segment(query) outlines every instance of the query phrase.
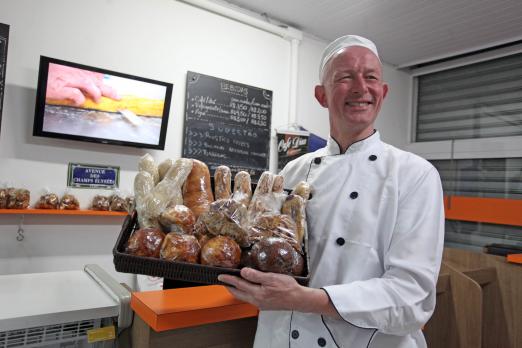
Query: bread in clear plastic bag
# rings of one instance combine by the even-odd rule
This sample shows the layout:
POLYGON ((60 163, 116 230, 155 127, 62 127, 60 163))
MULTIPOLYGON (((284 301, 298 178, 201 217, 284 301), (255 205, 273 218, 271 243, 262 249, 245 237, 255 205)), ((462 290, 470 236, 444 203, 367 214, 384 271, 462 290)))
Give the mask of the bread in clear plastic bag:
POLYGON ((50 192, 46 189, 46 193, 42 194, 37 202, 36 201, 35 208, 38 209, 59 209, 60 205, 60 200, 59 196, 54 193, 50 192))
POLYGON ((283 204, 281 211, 284 214, 288 215, 292 218, 295 223, 296 227, 296 239, 300 245, 303 243, 303 239, 306 232, 306 202, 304 198, 299 195, 290 193, 283 204))
POLYGON ((1 188, 0 186, 0 209, 7 209, 8 193, 8 188, 1 188))
POLYGON ((29 207, 30 201, 30 193, 28 189, 23 189, 7 188, 7 200, 6 209, 25 209, 29 207))
POLYGON ((214 184, 215 200, 226 199, 230 198, 232 194, 231 189, 231 171, 229 167, 221 165, 223 166, 219 166, 215 169, 214 178, 214 184))
POLYGON ((256 218, 251 224, 248 231, 249 233, 249 240, 251 244, 268 237, 277 237, 285 239, 287 242, 299 252, 302 252, 302 247, 300 242, 298 241, 296 233, 296 225, 294 221, 290 216, 283 214, 274 214, 269 213, 258 215, 256 218))
POLYGON ((232 195, 232 199, 244 205, 248 208, 252 197, 251 178, 249 173, 245 171, 240 171, 235 175, 234 182, 234 190, 232 195))
POLYGON ((280 273, 299 276, 303 273, 304 265, 304 257, 292 247, 285 239, 277 237, 268 237, 262 239, 252 246, 250 260, 255 268, 262 271, 280 273))
POLYGON ((183 199, 181 193, 181 188, 192 169, 192 160, 183 158, 177 160, 173 166, 169 170, 162 181, 155 186, 150 193, 145 196, 143 203, 137 202, 138 218, 141 226, 159 226, 158 219, 168 206, 183 204, 183 199))
POLYGON ((127 200, 119 190, 115 190, 115 192, 111 195, 109 199, 110 201, 110 206, 109 210, 112 211, 127 212, 129 209, 127 200))
POLYGON ((245 226, 247 213, 246 207, 242 204, 237 202, 232 199, 223 199, 211 203, 208 211, 200 216, 199 220, 204 224, 208 233, 215 236, 220 235, 227 236, 235 240, 240 246, 245 247, 250 245, 247 230, 242 226, 245 226))
POLYGON ((173 160, 169 158, 170 159, 166 159, 159 164, 158 167, 159 181, 163 180, 166 174, 174 164, 174 162, 173 160))
POLYGON ((138 162, 138 170, 141 171, 145 171, 151 174, 153 178, 154 182, 154 186, 155 185, 159 182, 159 174, 157 165, 155 163, 154 159, 151 155, 147 153, 140 158, 138 162))
POLYGON ((174 232, 171 232, 166 235, 161 247, 160 258, 168 261, 172 261, 194 263, 198 263, 199 261, 200 252, 201 248, 196 237, 192 235, 182 234, 174 232))
POLYGON ((110 201, 109 197, 102 195, 95 195, 93 199, 91 204, 91 208, 92 210, 101 211, 109 211, 110 205, 110 201))
POLYGON ((160 229, 156 228, 142 228, 134 231, 127 242, 125 252, 137 256, 141 256, 159 258, 161 248, 165 235, 160 229))
POLYGON ((241 258, 241 250, 238 244, 232 239, 226 236, 216 236, 205 243, 201 250, 201 264, 217 267, 236 268, 239 266, 241 258))
POLYGON ((214 200, 213 194, 211 186, 209 169, 206 164, 198 160, 193 160, 193 167, 183 186, 183 205, 188 206, 194 214, 196 218, 209 210, 210 202, 211 204, 214 200))
POLYGON ((159 221, 162 226, 170 232, 172 225, 177 225, 182 229, 184 233, 189 234, 193 234, 193 231, 196 220, 194 215, 191 210, 187 207, 183 205, 176 205, 167 208, 159 217, 159 221))
POLYGON ((80 205, 78 200, 74 195, 69 193, 65 193, 60 200, 60 202, 59 209, 64 210, 76 210, 80 209, 80 205))

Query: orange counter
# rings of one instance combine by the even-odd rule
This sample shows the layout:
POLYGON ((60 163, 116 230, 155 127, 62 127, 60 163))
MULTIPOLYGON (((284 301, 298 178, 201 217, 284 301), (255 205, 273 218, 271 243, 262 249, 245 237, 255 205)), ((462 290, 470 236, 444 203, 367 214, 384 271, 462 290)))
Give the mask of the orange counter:
POLYGON ((257 307, 235 299, 223 286, 214 285, 196 287, 132 293, 131 307, 135 312, 135 316, 132 331, 132 345, 137 348, 148 347, 171 347, 174 342, 180 347, 184 344, 191 346, 205 346, 217 343, 237 347, 251 347, 254 338, 258 312, 257 307))

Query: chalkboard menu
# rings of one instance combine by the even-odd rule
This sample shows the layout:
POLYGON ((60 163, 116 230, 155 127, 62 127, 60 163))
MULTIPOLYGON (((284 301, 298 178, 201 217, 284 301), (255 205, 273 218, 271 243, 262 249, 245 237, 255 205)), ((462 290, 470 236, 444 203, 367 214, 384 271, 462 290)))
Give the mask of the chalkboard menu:
POLYGON ((0 130, 1 126, 3 103, 3 99, 5 88, 5 77, 7 58, 8 41, 9 31, 9 25, 4 24, 0 23, 0 130))
POLYGON ((242 170, 249 172, 255 181, 263 171, 268 170, 269 164, 270 128, 271 123, 272 91, 262 89, 193 72, 188 72, 187 77, 185 119, 182 157, 199 159, 208 165, 212 174, 218 165, 227 165, 235 173, 242 170))

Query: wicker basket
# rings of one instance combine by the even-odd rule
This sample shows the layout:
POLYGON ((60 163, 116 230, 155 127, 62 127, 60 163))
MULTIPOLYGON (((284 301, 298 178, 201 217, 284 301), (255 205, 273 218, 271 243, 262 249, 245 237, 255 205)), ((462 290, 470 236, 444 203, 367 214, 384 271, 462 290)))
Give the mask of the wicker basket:
MULTIPOLYGON (((115 267, 118 272, 148 275, 159 277, 193 283, 208 284, 224 284, 217 280, 218 274, 229 274, 239 276, 240 270, 236 269, 216 267, 204 265, 181 262, 169 261, 153 258, 136 256, 124 253, 125 247, 130 236, 137 227, 137 213, 134 211, 132 215, 128 215, 125 220, 113 251, 114 261, 115 267)), ((305 276, 293 276, 300 285, 308 285, 309 277, 307 246, 307 239, 305 235, 305 276)))

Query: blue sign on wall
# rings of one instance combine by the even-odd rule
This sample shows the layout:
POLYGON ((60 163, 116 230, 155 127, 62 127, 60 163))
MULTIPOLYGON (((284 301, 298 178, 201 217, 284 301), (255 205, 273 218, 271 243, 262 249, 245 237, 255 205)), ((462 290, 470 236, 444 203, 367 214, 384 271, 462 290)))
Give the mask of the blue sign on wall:
POLYGON ((68 176, 68 186, 78 188, 94 188, 111 189, 118 188, 119 184, 119 167, 109 166, 90 165, 73 163, 69 163, 68 176))

